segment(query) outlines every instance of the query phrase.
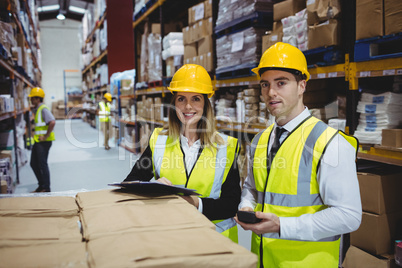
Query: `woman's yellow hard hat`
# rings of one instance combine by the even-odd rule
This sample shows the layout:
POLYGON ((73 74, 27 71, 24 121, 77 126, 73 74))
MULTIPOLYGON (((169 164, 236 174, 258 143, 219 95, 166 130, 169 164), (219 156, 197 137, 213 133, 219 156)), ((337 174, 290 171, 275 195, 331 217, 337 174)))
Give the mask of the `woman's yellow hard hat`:
POLYGON ((42 88, 38 87, 34 87, 33 89, 32 87, 30 94, 27 96, 32 97, 37 97, 44 98, 45 96, 44 90, 42 88))
POLYGON ((170 84, 168 88, 172 93, 177 92, 190 92, 203 94, 207 94, 209 98, 213 96, 214 92, 210 76, 203 66, 195 64, 185 64, 175 73, 170 84))
POLYGON ((266 50, 262 56, 258 67, 252 69, 253 72, 260 76, 260 70, 265 68, 270 69, 277 69, 287 71, 292 71, 296 70, 305 75, 307 81, 310 77, 307 67, 307 62, 305 57, 302 51, 295 47, 289 44, 281 42, 277 42, 266 50))

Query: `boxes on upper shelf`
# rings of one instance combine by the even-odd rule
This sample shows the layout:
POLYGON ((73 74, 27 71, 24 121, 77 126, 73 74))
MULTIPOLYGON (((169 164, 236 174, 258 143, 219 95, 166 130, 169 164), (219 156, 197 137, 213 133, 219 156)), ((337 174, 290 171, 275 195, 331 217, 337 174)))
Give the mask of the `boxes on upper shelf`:
POLYGON ((372 37, 381 36, 384 34, 383 27, 383 0, 356 0, 356 40, 369 38, 372 37))
POLYGON ((307 19, 308 25, 312 25, 320 23, 326 21, 330 19, 338 18, 340 14, 341 10, 341 7, 340 0, 307 0, 307 19))
POLYGON ((341 34, 340 29, 341 29, 340 25, 340 21, 331 19, 321 24, 314 26, 309 26, 308 35, 308 49, 312 49, 325 46, 340 45, 341 40, 340 39, 341 34))
POLYGON ((385 35, 396 34, 402 32, 402 1, 398 0, 384 0, 384 25, 385 35))
POLYGON ((292 16, 298 12, 306 8, 306 1, 304 0, 286 0, 281 2, 280 2, 273 5, 273 13, 274 11, 273 17, 274 15, 273 20, 275 21, 279 21, 284 18, 287 17, 292 16))

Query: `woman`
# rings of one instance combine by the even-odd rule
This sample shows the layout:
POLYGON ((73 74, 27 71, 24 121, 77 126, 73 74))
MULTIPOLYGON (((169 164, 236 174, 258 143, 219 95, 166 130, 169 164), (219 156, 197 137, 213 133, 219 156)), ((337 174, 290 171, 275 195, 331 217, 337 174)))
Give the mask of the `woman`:
POLYGON ((193 205, 209 219, 215 223, 217 230, 237 243, 237 229, 236 224, 232 217, 236 214, 241 192, 239 174, 236 162, 239 150, 237 139, 216 132, 213 111, 209 99, 214 93, 210 77, 206 70, 201 66, 193 64, 185 64, 175 74, 168 88, 173 94, 169 115, 168 127, 155 129, 150 138, 148 146, 127 177, 124 181, 131 181, 135 180, 148 181, 154 178, 159 182, 171 185, 177 185, 196 190, 202 196, 183 196, 189 203, 193 205))

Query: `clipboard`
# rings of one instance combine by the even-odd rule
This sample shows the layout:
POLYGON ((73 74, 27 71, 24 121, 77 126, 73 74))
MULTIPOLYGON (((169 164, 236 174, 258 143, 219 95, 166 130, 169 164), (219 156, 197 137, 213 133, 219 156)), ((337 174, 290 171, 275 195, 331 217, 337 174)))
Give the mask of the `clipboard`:
POLYGON ((200 194, 195 191, 197 190, 182 187, 178 186, 172 186, 164 184, 158 182, 138 181, 126 181, 128 182, 112 183, 107 185, 114 186, 123 188, 126 190, 141 193, 149 193, 170 194, 174 194, 187 196, 191 195, 195 195, 199 196, 200 194))

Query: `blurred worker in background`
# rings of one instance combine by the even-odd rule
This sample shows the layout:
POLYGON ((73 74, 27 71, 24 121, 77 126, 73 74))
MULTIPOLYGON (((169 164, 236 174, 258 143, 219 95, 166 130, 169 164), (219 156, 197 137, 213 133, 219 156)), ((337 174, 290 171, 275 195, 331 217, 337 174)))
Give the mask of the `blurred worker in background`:
POLYGON ((303 53, 292 45, 279 42, 272 46, 263 54, 258 67, 252 70, 260 77, 261 93, 269 111, 275 118, 275 123, 255 136, 252 142, 249 166, 250 170, 244 184, 239 210, 254 211, 257 218, 262 219, 259 223, 250 224, 242 222, 235 218, 244 229, 253 231, 251 250, 259 256, 259 267, 338 267, 339 263, 341 235, 358 229, 361 221, 362 211, 359 187, 355 163, 358 145, 357 139, 333 128, 311 115, 308 108, 304 106, 303 97, 310 74, 308 73, 306 59, 303 53))
POLYGON ((215 126, 214 113, 209 99, 214 93, 210 75, 202 66, 194 64, 186 64, 175 73, 168 88, 173 94, 169 114, 168 125, 163 128, 156 128, 151 135, 148 146, 134 166, 125 181, 148 181, 153 178, 159 182, 169 185, 176 185, 196 190, 202 196, 182 196, 216 225, 216 230, 236 242, 238 241, 237 227, 234 218, 240 199, 240 179, 237 164, 237 159, 240 148, 237 139, 217 132, 215 126))
POLYGON ((98 107, 98 113, 100 125, 104 135, 104 144, 103 144, 106 150, 110 150, 109 141, 109 135, 111 127, 110 126, 111 121, 110 118, 111 109, 112 95, 109 93, 105 93, 103 97, 102 101, 99 102, 98 107))
POLYGON ((56 123, 55 118, 52 114, 47 106, 43 102, 45 95, 43 89, 36 87, 31 90, 29 96, 33 107, 32 111, 34 115, 34 122, 35 126, 34 131, 34 143, 32 149, 30 164, 38 181, 38 188, 33 192, 50 192, 50 175, 47 161, 50 148, 55 138, 53 130, 56 123))

